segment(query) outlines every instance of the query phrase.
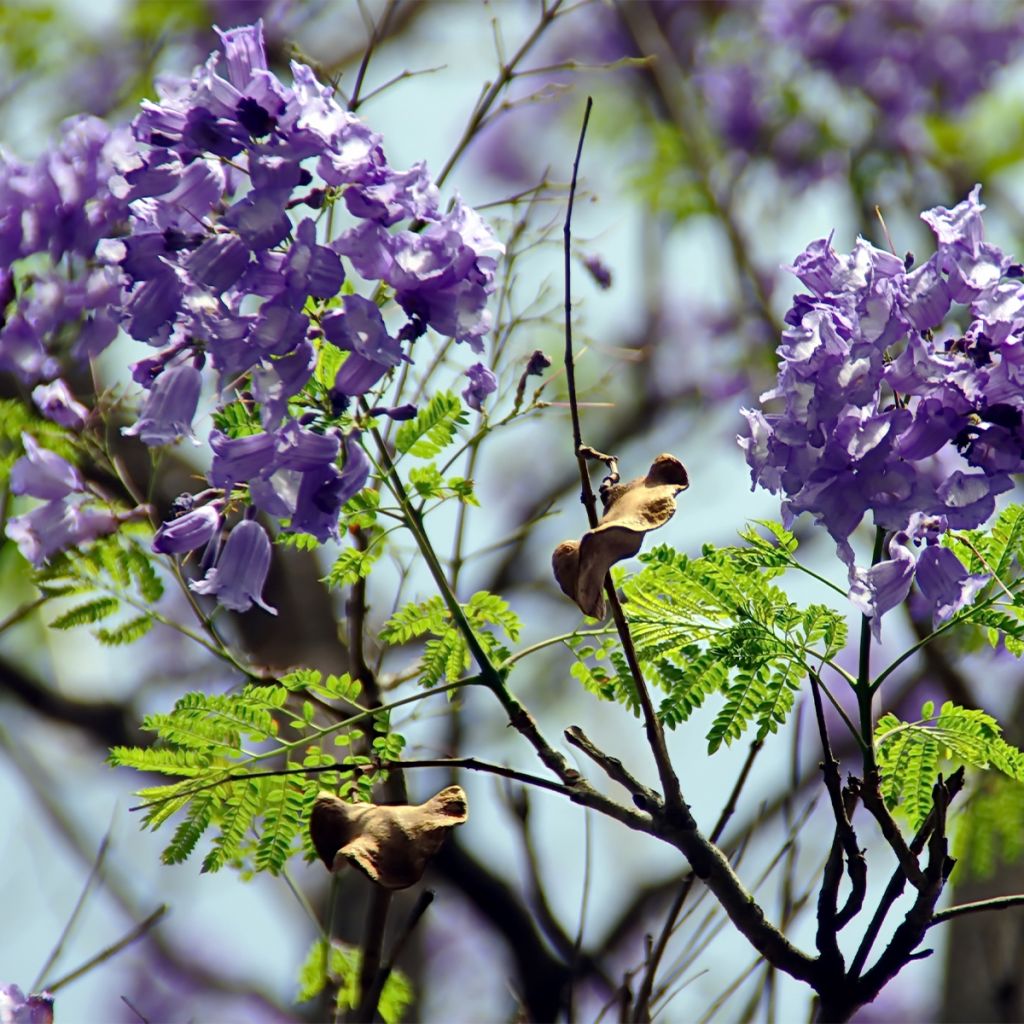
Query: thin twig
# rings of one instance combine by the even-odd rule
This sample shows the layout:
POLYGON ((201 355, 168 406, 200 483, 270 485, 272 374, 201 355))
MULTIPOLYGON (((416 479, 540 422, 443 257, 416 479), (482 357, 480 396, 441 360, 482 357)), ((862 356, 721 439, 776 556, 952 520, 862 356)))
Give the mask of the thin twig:
POLYGON ((996 911, 1008 909, 1024 905, 1024 893, 992 898, 954 906, 934 914, 928 928, 967 914, 989 911, 996 911))
POLYGON ((354 113, 362 101, 359 96, 370 60, 376 49, 378 43, 386 31, 388 23, 397 5, 398 0, 389 0, 380 19, 373 27, 362 57, 349 103, 347 108, 354 113))
MULTIPOLYGON (((605 579, 605 591, 630 672, 635 682, 647 736, 657 768, 666 806, 685 828, 696 829, 695 824, 683 799, 679 783, 668 754, 663 730, 655 712, 640 666, 627 622, 611 579, 605 579)), ((563 233, 565 332, 565 348, 564 359, 573 433, 573 443, 582 485, 581 499, 586 508, 590 529, 597 526, 596 500, 590 480, 587 459, 592 451, 583 445, 576 389, 571 322, 572 318, 571 291, 571 224, 580 162, 593 100, 588 96, 574 160, 563 233)), ((613 461, 611 457, 593 453, 604 461, 613 461)))
POLYGON ((94 967, 106 961, 134 942, 151 929, 168 910, 167 904, 161 904, 144 920, 135 927, 121 939, 87 960, 77 968, 53 982, 47 985, 47 991, 52 994, 72 981, 76 980, 94 967))
POLYGON ((113 817, 100 843, 97 854, 78 899, 58 939, 31 986, 31 991, 39 991, 43 986, 44 979, 59 957, 66 941, 76 921, 95 882, 99 878, 108 849, 113 828, 113 817))
POLYGON ((517 67, 559 14, 564 0, 555 0, 550 5, 542 4, 540 17, 533 29, 513 56, 507 62, 499 60, 501 65, 493 83, 485 89, 474 109, 464 132, 452 153, 436 178, 436 182, 439 187, 443 184, 483 123, 490 110, 503 90, 514 77, 517 67))

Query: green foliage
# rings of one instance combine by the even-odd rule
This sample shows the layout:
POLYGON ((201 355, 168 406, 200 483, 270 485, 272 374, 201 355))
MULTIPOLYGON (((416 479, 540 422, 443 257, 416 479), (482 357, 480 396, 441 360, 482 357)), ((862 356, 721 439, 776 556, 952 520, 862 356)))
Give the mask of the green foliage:
POLYGON ((335 560, 324 580, 331 588, 352 585, 369 575, 374 565, 385 551, 382 543, 383 531, 377 530, 370 535, 368 545, 364 548, 351 547, 343 550, 335 560))
POLYGON ((108 646, 121 646, 133 643, 148 633, 154 621, 150 608, 162 598, 164 589, 149 552, 124 530, 117 534, 97 540, 86 550, 74 550, 56 555, 49 564, 34 573, 33 579, 42 592, 49 597, 76 598, 76 602, 53 618, 49 624, 53 629, 66 630, 93 625, 91 633, 101 643, 108 646), (123 620, 112 625, 97 626, 118 614, 123 620))
POLYGON ((1024 788, 1017 781, 1001 774, 987 773, 976 779, 955 820, 953 851, 959 869, 981 878, 992 876, 1000 865, 1016 862, 1024 853, 1024 788))
POLYGON ((455 498, 466 504, 479 506, 474 491, 472 481, 457 476, 444 479, 435 463, 431 462, 425 466, 412 468, 409 474, 409 481, 412 491, 422 500, 433 499, 445 500, 455 498))
POLYGON ((251 403, 246 403, 242 401, 236 401, 219 408, 213 415, 213 423, 216 428, 232 439, 254 435, 262 432, 262 426, 257 407, 251 403))
MULTIPOLYGON (((665 694, 657 713, 666 726, 676 728, 711 696, 721 693, 724 700, 707 735, 709 753, 739 738, 751 726, 759 739, 778 730, 791 711, 803 678, 833 657, 845 646, 846 623, 838 613, 820 604, 801 609, 771 582, 794 563, 795 538, 780 526, 768 522, 758 524, 768 535, 750 526, 742 532, 747 547, 705 548, 700 558, 690 559, 660 545, 643 557, 644 570, 624 582, 625 608, 643 671, 665 694)), ((628 707, 633 707, 628 691, 620 683, 608 690, 611 676, 607 673, 597 682, 628 707)), ((575 665, 573 672, 591 689, 595 681, 575 665)))
MULTIPOLYGON (((378 772, 368 757, 348 754, 339 759, 323 746, 348 746, 364 737, 362 730, 351 728, 347 718, 332 715, 327 725, 319 723, 317 705, 305 696, 354 704, 361 686, 347 675, 325 675, 315 670, 299 669, 275 683, 247 685, 239 691, 223 694, 192 692, 181 697, 170 712, 150 715, 143 720, 143 729, 156 735, 156 743, 149 747, 115 747, 108 758, 113 765, 173 777, 176 781, 139 791, 146 803, 143 825, 155 830, 176 815, 181 816, 162 857, 167 864, 181 863, 192 854, 208 829, 216 831, 202 864, 203 871, 216 871, 227 865, 250 865, 257 871, 280 872, 292 856, 308 847, 306 822, 319 788, 337 787, 344 798, 367 799, 378 772), (355 773, 343 770, 346 764, 359 767, 355 773)), ((397 759, 405 745, 403 737, 386 729, 386 714, 374 714, 384 724, 373 750, 380 759, 397 759)), ((369 715, 357 708, 355 714, 365 719, 369 715)))
POLYGON ((957 613, 953 620, 959 625, 975 626, 975 636, 965 633, 964 642, 968 650, 986 643, 993 647, 1003 646, 1015 656, 1024 656, 1024 577, 1020 574, 1024 552, 1024 505, 1012 505, 1005 508, 987 530, 959 531, 947 536, 946 541, 970 572, 989 574, 994 580, 980 591, 974 603, 957 613))
POLYGON ((603 700, 620 703, 636 717, 640 715, 640 706, 634 680, 623 655, 618 648, 618 639, 616 635, 600 638, 578 635, 567 639, 566 644, 576 658, 569 672, 589 692, 603 700))
POLYGON ((942 762, 982 769, 992 768, 1017 781, 1024 781, 1024 753, 1002 739, 1000 726, 992 716, 981 710, 964 708, 947 701, 936 716, 933 702, 928 702, 922 707, 921 720, 913 723, 903 722, 890 713, 883 716, 876 725, 875 742, 883 797, 890 808, 898 808, 915 828, 921 824, 932 807, 932 792, 942 762))
POLYGON ((343 531, 360 528, 367 529, 373 526, 377 519, 377 510, 380 504, 380 493, 371 489, 364 489, 347 502, 343 509, 340 522, 343 531))
POLYGON ((398 452, 421 458, 433 458, 441 453, 455 438, 458 427, 468 424, 468 417, 463 408, 460 398, 451 392, 443 391, 434 396, 424 408, 412 419, 402 424, 396 432, 395 443, 398 452))
POLYGON ((667 214, 681 222, 695 215, 709 212, 711 207, 707 191, 689 160, 684 139, 676 127, 666 122, 658 121, 648 125, 654 148, 648 160, 638 163, 629 183, 633 191, 654 211, 667 214))
MULTIPOLYGON (((470 666, 470 652, 465 636, 442 599, 436 595, 426 601, 400 608, 381 629, 380 639, 388 645, 398 646, 422 637, 429 637, 424 643, 418 681, 425 687, 437 686, 444 680, 451 682, 459 680, 470 666)), ((496 661, 504 660, 509 654, 489 627, 495 626, 514 642, 519 636, 520 620, 503 599, 481 590, 460 606, 474 634, 487 654, 496 661)))
POLYGON ((325 339, 321 339, 318 346, 318 358, 314 374, 314 378, 323 390, 327 391, 333 387, 338 371, 344 361, 345 353, 339 348, 325 339))
MULTIPOLYGON (((300 970, 297 1002, 306 1002, 317 996, 328 986, 336 988, 335 1007, 336 1013, 355 1009, 359 1001, 359 978, 362 961, 362 950, 332 940, 329 947, 325 939, 320 938, 314 942, 300 970)), ((413 998, 412 988, 404 973, 393 969, 383 987, 377 1010, 384 1024, 398 1024, 413 998)))

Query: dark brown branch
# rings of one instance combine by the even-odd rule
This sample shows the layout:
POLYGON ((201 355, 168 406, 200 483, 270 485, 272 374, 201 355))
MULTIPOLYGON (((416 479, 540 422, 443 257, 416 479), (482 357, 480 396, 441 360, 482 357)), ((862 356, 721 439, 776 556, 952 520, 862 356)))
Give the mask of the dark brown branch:
MULTIPOLYGON (((902 867, 898 866, 890 879, 856 953, 850 969, 851 975, 856 976, 862 971, 872 946, 891 907, 903 892, 906 882, 906 877, 902 867)), ((935 824, 935 814, 934 807, 918 830, 910 844, 910 852, 916 857, 922 852, 935 824)), ((964 773, 962 769, 952 774, 946 784, 950 800, 956 796, 964 785, 964 773)))
POLYGON ((954 906, 938 912, 933 915, 929 928, 963 915, 988 911, 998 911, 1020 906, 1024 906, 1024 894, 1002 896, 954 906))
POLYGON ((381 969, 386 926, 393 896, 392 891, 374 884, 369 902, 361 945, 360 980, 360 997, 347 1019, 353 1024, 376 1021, 378 1017, 377 1008, 383 983, 377 984, 381 969))
POLYGON ((617 782, 629 792, 638 808, 650 812, 663 806, 659 794, 642 784, 626 769, 621 760, 600 750, 578 726, 571 726, 565 730, 564 735, 568 742, 579 749, 598 765, 612 781, 617 782))
MULTIPOLYGON (((695 876, 691 870, 684 878, 673 901, 658 938, 647 961, 644 974, 636 997, 633 1020, 647 1020, 650 1014, 650 1002, 656 975, 679 916, 694 884, 695 876)), ((763 740, 754 740, 729 796, 709 837, 711 843, 717 843, 734 812, 755 760, 763 747, 763 740)))
POLYGON ((884 837, 896 855, 900 867, 908 881, 919 889, 927 886, 928 882, 918 862, 917 856, 908 846, 899 828, 885 804, 878 788, 876 780, 874 785, 868 780, 860 788, 860 795, 865 806, 875 818, 884 837))
POLYGON ((825 719, 818 676, 813 672, 809 674, 816 720, 823 751, 822 771, 836 825, 836 834, 832 853, 827 861, 819 906, 819 939, 823 937, 822 929, 831 933, 830 950, 833 958, 840 953, 834 936, 861 910, 866 890, 867 878, 866 862, 850 820, 839 774, 839 764, 832 751, 825 719), (834 870, 833 861, 841 853, 845 853, 847 870, 851 883, 851 892, 841 911, 836 909, 841 872, 834 870))

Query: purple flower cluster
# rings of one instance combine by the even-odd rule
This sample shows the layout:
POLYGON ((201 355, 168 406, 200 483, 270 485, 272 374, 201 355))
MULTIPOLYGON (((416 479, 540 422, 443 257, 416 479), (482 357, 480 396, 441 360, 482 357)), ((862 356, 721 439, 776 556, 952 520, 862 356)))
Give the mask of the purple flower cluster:
MULTIPOLYGON (((153 546, 158 553, 176 554, 205 548, 195 589, 238 611, 263 602, 260 595, 269 564, 270 538, 253 517, 258 510, 322 541, 338 537, 340 508, 369 480, 370 462, 360 443, 360 423, 345 415, 352 400, 379 390, 392 369, 411 361, 410 346, 430 328, 481 353, 500 245, 477 213, 456 198, 445 210, 424 163, 402 172, 388 165, 379 135, 340 106, 307 66, 293 62, 288 86, 268 68, 261 23, 218 33, 224 46, 187 79, 164 79, 155 102, 144 102, 129 132, 111 132, 96 118, 68 122, 61 146, 31 167, 0 156, 0 367, 38 385, 32 395, 42 413, 70 430, 82 429, 89 414, 59 379, 59 338, 76 338, 71 355, 93 357, 120 329, 156 350, 132 366, 133 379, 146 391, 139 417, 126 433, 153 447, 192 437, 207 365, 216 371, 215 402, 218 408, 241 398, 254 419, 234 435, 212 431, 211 485, 201 498, 183 495, 178 515, 160 528, 153 546), (312 381, 321 353, 330 349, 344 353, 333 381, 312 381), (73 273, 43 276, 23 261, 43 251, 73 273), (224 516, 240 503, 247 509, 244 520, 225 534, 224 516), (360 278, 375 298, 357 294, 360 278)), ((83 481, 52 468, 54 458, 30 441, 12 479, 15 492, 42 498, 48 503, 9 522, 8 532, 35 563, 78 541, 116 528, 117 518, 82 503, 83 481)), ((466 401, 476 410, 497 385, 492 373, 478 362, 467 373, 466 401)), ((370 402, 376 413, 407 419, 415 410, 370 402)))
POLYGON ((884 3, 861 3, 856 0, 791 0, 768 8, 776 38, 797 50, 811 66, 825 71, 844 87, 860 89, 880 111, 883 123, 896 125, 906 117, 924 112, 956 111, 989 86, 996 71, 1021 52, 1024 42, 1024 12, 1012 5, 977 3, 931 3, 920 0, 888 0, 884 3))
MULTIPOLYGON (((132 128, 144 150, 123 173, 132 224, 119 261, 125 280, 124 321, 129 334, 161 349, 136 367, 136 380, 153 388, 166 367, 213 361, 223 389, 249 373, 266 430, 274 430, 288 414, 288 402, 307 384, 315 365, 315 331, 349 353, 335 390, 345 398, 365 394, 403 357, 402 340, 419 336, 427 326, 479 349, 489 324, 486 305, 500 246, 475 212, 456 201, 452 210, 441 212, 437 191, 422 163, 403 173, 388 166, 377 134, 340 106, 307 66, 292 63, 293 87, 286 86, 267 67, 260 24, 221 33, 225 57, 215 54, 189 80, 163 84, 159 103, 145 103, 132 128), (338 294, 346 277, 342 255, 363 279, 388 285, 410 322, 393 338, 375 303, 354 294, 322 317, 318 329, 312 324, 308 300, 328 301, 338 294), (319 243, 316 217, 328 205, 348 224, 329 245, 319 243), (294 224, 289 212, 304 207, 309 214, 294 224)), ((165 431, 185 432, 171 419, 155 431, 137 431, 145 443, 163 444, 165 431)), ((189 389, 172 411, 188 412, 192 393, 189 389)))
POLYGON ((53 340, 67 333, 75 338, 71 353, 80 359, 96 355, 112 341, 117 332, 118 273, 96 255, 102 239, 116 231, 127 215, 127 203, 110 188, 110 178, 132 140, 125 130, 112 129, 94 117, 78 117, 65 122, 60 143, 31 165, 0 152, 0 369, 31 383, 56 376, 61 368, 53 340), (37 260, 28 273, 18 263, 37 254, 47 254, 54 265, 63 262, 70 273, 40 270, 37 260))
MULTIPOLYGON (((163 525, 155 540, 156 551, 173 554, 204 548, 205 577, 193 587, 235 610, 245 610, 260 597, 270 558, 270 542, 262 526, 249 516, 220 543, 225 503, 232 497, 323 542, 337 537, 340 508, 367 483, 370 469, 357 424, 344 435, 336 419, 353 400, 377 389, 390 370, 412 359, 406 349, 429 328, 482 352, 499 245, 479 215, 456 199, 446 211, 423 163, 403 172, 388 166, 378 134, 339 105, 308 67, 293 62, 290 87, 267 68, 261 24, 220 32, 223 47, 188 79, 162 83, 159 102, 145 103, 132 128, 140 150, 122 165, 120 191, 129 203, 130 231, 104 250, 122 274, 122 325, 131 336, 158 349, 133 366, 133 377, 148 393, 137 422, 127 431, 149 445, 164 445, 191 434, 207 362, 218 372, 218 404, 239 392, 259 414, 260 431, 236 436, 213 430, 212 506, 183 502, 186 514, 163 525), (352 272, 393 298, 406 322, 392 333, 377 302, 354 292, 337 298, 352 272), (346 353, 328 395, 299 397, 312 379, 324 342, 346 353), (339 229, 335 238, 323 240, 321 227, 331 222, 339 229)), ((471 371, 467 399, 475 408, 495 384, 479 363, 471 371)), ((407 419, 409 409, 384 410, 407 419)))
POLYGON ((741 439, 755 484, 782 495, 785 522, 806 511, 828 529, 850 571, 851 599, 878 624, 882 613, 904 600, 914 578, 939 619, 954 613, 981 585, 938 540, 946 529, 976 528, 993 514, 996 496, 1012 487, 1010 474, 1024 469, 1024 271, 1014 260, 983 240, 979 185, 954 209, 938 207, 921 215, 938 237, 935 255, 916 268, 860 239, 850 255, 837 255, 829 239, 812 243, 791 268, 810 293, 797 295, 786 317, 777 387, 762 396, 762 403, 782 403, 782 412, 744 410, 751 436, 741 439), (876 526, 892 533, 887 559, 867 569, 857 567, 849 537, 868 512, 876 526), (925 545, 916 562, 909 544, 925 545))

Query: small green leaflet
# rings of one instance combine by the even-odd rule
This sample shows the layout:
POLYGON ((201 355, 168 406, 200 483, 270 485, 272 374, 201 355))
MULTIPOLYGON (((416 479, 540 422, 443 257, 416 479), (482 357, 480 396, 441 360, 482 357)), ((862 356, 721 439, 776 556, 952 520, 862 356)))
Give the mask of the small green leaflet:
POLYGON ((402 424, 395 435, 395 446, 400 453, 422 458, 432 458, 438 455, 454 440, 458 427, 467 425, 469 421, 459 397, 450 392, 440 392, 431 399, 425 408, 420 411, 415 418, 402 424))
POLYGON ((919 722, 903 722, 890 713, 879 719, 874 732, 882 794, 888 806, 903 811, 915 828, 920 826, 932 807, 932 790, 937 780, 941 761, 981 769, 993 769, 1017 781, 1024 781, 1024 752, 1003 740, 1000 726, 992 716, 980 710, 965 708, 946 701, 936 716, 933 702, 923 705, 919 722))

